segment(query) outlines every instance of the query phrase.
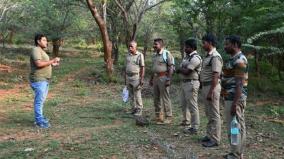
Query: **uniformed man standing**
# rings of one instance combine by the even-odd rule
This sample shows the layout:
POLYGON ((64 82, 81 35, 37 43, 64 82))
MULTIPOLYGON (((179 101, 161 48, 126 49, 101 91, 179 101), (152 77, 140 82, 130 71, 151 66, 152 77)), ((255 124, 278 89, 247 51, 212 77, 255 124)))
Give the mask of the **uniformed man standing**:
POLYGON ((142 110, 143 106, 142 102, 141 91, 143 85, 144 75, 145 70, 144 67, 145 66, 144 61, 144 55, 141 53, 137 51, 137 42, 133 41, 132 40, 129 44, 129 52, 126 58, 126 67, 125 82, 129 91, 130 102, 132 107, 132 111, 131 113, 135 115, 142 115, 142 110))
POLYGON ((184 132, 187 133, 192 134, 196 134, 198 130, 200 122, 199 117, 198 98, 198 93, 200 85, 199 78, 199 76, 201 69, 202 60, 200 56, 196 51, 197 47, 197 43, 195 39, 190 39, 185 41, 184 50, 186 54, 182 61, 180 65, 180 67, 177 71, 177 73, 179 73, 181 77, 181 101, 183 117, 183 120, 181 124, 183 126, 185 126, 184 132))
POLYGON ((243 158, 243 156, 246 132, 244 114, 244 110, 246 106, 247 93, 248 75, 248 61, 244 55, 241 51, 241 42, 240 37, 232 35, 226 38, 224 48, 226 52, 230 55, 230 59, 226 63, 223 68, 222 87, 222 93, 225 99, 225 114, 227 125, 229 139, 230 141, 230 123, 235 115, 239 124, 240 130, 240 139, 237 145, 231 145, 231 152, 224 158, 231 159, 238 159, 243 158))
POLYGON ((202 38, 203 48, 207 53, 206 57, 203 59, 201 75, 200 79, 202 87, 201 95, 203 99, 203 102, 205 106, 205 113, 208 119, 206 136, 202 140, 202 145, 205 147, 212 147, 220 145, 221 135, 221 121, 220 116, 219 101, 221 89, 220 80, 220 76, 222 69, 223 64, 221 55, 217 51, 215 47, 216 45, 216 40, 215 36, 211 34, 207 34, 202 38))
POLYGON ((153 86, 154 94, 154 103, 156 119, 157 124, 170 124, 172 121, 172 111, 171 102, 169 94, 170 87, 173 71, 174 59, 170 52, 164 48, 164 42, 162 39, 158 38, 154 40, 154 44, 153 46, 155 53, 153 57, 153 63, 152 74, 151 78, 149 82, 150 85, 153 86))

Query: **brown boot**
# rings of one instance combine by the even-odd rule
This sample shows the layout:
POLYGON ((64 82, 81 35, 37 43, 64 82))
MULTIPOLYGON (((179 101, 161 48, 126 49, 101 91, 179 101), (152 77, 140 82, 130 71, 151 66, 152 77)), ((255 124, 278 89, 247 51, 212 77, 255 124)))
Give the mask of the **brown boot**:
POLYGON ((166 117, 165 121, 164 119, 164 124, 171 124, 172 122, 172 116, 168 117, 166 117))
POLYGON ((163 124, 164 120, 164 116, 162 112, 158 113, 160 114, 156 114, 156 124, 161 125, 159 124, 163 124))

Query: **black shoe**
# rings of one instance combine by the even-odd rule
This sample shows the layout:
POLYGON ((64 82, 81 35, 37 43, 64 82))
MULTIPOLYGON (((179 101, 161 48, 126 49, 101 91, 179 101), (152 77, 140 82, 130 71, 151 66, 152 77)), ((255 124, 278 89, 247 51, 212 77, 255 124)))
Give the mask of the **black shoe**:
POLYGON ((142 114, 142 110, 139 108, 135 108, 133 112, 132 111, 132 115, 137 116, 141 116, 142 114))
POLYGON ((133 115, 137 113, 138 112, 138 108, 134 108, 133 110, 132 108, 131 114, 133 115))
POLYGON ((224 158, 225 159, 243 159, 243 154, 240 155, 240 157, 238 157, 233 153, 229 153, 223 156, 224 158))
POLYGON ((206 136, 202 138, 201 141, 202 142, 209 142, 210 140, 210 138, 206 136))
POLYGON ((197 129, 191 128, 186 128, 182 131, 186 134, 191 134, 192 135, 197 134, 197 129))
POLYGON ((207 147, 214 147, 218 146, 218 143, 215 142, 211 140, 210 141, 203 143, 202 142, 202 146, 207 147))

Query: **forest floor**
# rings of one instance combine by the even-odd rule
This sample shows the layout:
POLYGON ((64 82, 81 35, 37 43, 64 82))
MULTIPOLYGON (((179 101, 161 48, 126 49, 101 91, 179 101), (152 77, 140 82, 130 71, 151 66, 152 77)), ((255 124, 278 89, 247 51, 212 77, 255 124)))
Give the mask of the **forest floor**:
MULTIPOLYGON (((202 103, 200 107, 201 128, 197 135, 186 135, 182 133, 183 128, 179 124, 182 120, 179 96, 179 83, 174 83, 171 89, 171 94, 173 107, 174 121, 172 125, 156 125, 152 123, 146 127, 135 126, 135 121, 132 116, 126 113, 131 106, 122 102, 121 93, 124 86, 120 72, 115 69, 117 81, 109 84, 105 81, 102 55, 86 51, 70 50, 61 54, 62 62, 58 68, 54 68, 54 74, 47 100, 44 107, 44 114, 50 119, 51 129, 39 129, 33 125, 33 93, 27 81, 29 66, 28 50, 23 50, 19 56, 14 50, 1 50, 0 89, 0 158, 92 158, 113 159, 122 158, 155 159, 176 159, 180 158, 197 159, 219 159, 229 151, 224 119, 222 114, 222 140, 221 145, 215 148, 202 148, 200 141, 204 134, 207 121, 202 103), (8 54, 1 54, 6 51, 8 54)), ((279 159, 284 158, 284 99, 280 97, 263 96, 249 98, 245 112, 247 131, 247 138, 245 159, 279 159)), ((150 118, 154 117, 154 113, 151 87, 147 86, 147 80, 143 90, 144 115, 150 118)), ((221 111, 223 115, 223 105, 221 111)))

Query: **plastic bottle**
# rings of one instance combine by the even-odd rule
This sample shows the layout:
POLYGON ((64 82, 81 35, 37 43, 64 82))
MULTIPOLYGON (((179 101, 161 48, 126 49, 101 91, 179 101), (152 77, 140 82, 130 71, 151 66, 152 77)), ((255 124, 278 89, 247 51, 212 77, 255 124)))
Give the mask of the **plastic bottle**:
POLYGON ((236 116, 234 116, 232 121, 231 122, 231 144, 234 145, 238 145, 239 143, 239 134, 240 136, 239 124, 236 118, 236 116))
POLYGON ((128 100, 129 96, 129 92, 127 88, 127 86, 125 86, 122 93, 122 99, 124 103, 125 101, 125 104, 128 100))

